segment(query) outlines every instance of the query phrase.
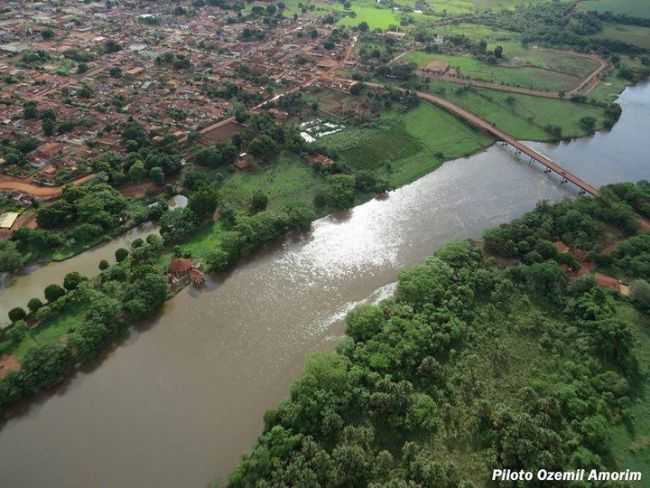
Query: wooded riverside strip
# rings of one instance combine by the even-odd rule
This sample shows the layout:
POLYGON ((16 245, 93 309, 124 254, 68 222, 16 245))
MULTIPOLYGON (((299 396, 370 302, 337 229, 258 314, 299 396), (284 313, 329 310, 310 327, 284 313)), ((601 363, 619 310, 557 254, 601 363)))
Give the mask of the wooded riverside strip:
MULTIPOLYGON (((485 232, 484 251, 468 241, 449 243, 420 265, 401 272, 395 297, 376 305, 360 305, 347 316, 347 336, 335 353, 315 354, 309 359, 304 375, 292 386, 290 398, 265 415, 265 428, 255 447, 230 478, 229 487, 287 487, 291 486, 402 487, 413 486, 464 487, 486 486, 496 465, 501 472, 529 472, 528 486, 543 486, 533 476, 541 470, 599 472, 603 474, 626 467, 614 465, 615 450, 624 448, 610 442, 610 432, 624 422, 645 422, 630 417, 630 406, 648 401, 641 387, 648 362, 639 363, 638 349, 650 345, 643 331, 650 323, 650 285, 639 281, 632 302, 617 293, 598 287, 591 275, 568 279, 569 259, 552 244, 560 239, 573 250, 600 254, 604 227, 612 224, 625 236, 634 236, 641 230, 633 208, 648 216, 650 197, 649 183, 604 186, 601 198, 582 198, 553 205, 543 204, 514 222, 485 232), (516 259, 503 268, 492 255, 516 259)), ((641 260, 650 256, 650 246, 640 253, 641 260)))

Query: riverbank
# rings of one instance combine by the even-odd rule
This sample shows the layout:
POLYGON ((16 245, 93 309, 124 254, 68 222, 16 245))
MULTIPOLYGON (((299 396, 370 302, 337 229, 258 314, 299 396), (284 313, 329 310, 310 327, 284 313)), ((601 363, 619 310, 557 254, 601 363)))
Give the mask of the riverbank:
MULTIPOLYGON (((368 184, 363 188, 357 184, 362 174, 377 181, 405 184, 438 167, 446 157, 469 154, 490 144, 492 140, 469 127, 441 109, 421 102, 414 108, 400 112, 388 111, 369 127, 342 131, 321 141, 325 148, 337 154, 337 164, 352 167, 352 173, 340 177, 319 173, 316 168, 310 168, 297 156, 285 152, 273 163, 250 172, 230 174, 220 185, 220 197, 237 215, 230 224, 222 220, 207 223, 179 242, 174 253, 191 258, 210 271, 228 271, 244 257, 281 236, 290 228, 305 229, 310 221, 331 211, 344 192, 348 192, 342 206, 357 205, 371 198, 368 184), (272 201, 270 210, 246 218, 252 196, 261 191, 272 201), (319 195, 330 195, 324 204, 318 204, 319 195), (336 187, 345 177, 349 187, 336 187), (430 140, 433 132, 436 140, 430 140)), ((36 310, 27 318, 37 327, 23 330, 18 338, 12 329, 6 332, 1 349, 9 361, 18 364, 45 346, 57 346, 77 330, 81 318, 88 313, 88 309, 67 311, 64 305, 54 317, 42 313, 43 319, 37 317, 36 310)), ((156 251, 157 274, 164 274, 172 257, 171 244, 156 251)), ((51 301, 46 307, 52 307, 57 304, 51 301)))
MULTIPOLYGON (((492 145, 487 151, 456 161, 390 194, 386 200, 372 200, 351 210, 315 221, 311 234, 273 244, 216 281, 209 280, 205 290, 185 289, 165 305, 161 316, 133 333, 107 356, 99 369, 78 372, 65 387, 65 394, 47 396, 34 403, 28 414, 11 419, 0 433, 0 481, 8 485, 50 483, 82 488, 100 478, 110 485, 200 486, 215 478, 224 479, 253 444, 261 429, 263 413, 285 399, 291 381, 302 373, 305 353, 332 349, 342 330, 341 320, 349 309, 388 283, 395 282, 399 269, 419 263, 447 240, 480 236, 484 229, 511 220, 534 207, 538 200, 556 201, 574 195, 539 171, 517 161, 504 149, 492 145), (92 473, 78 469, 80 459, 93 468, 92 473), (96 410, 101 404, 103 421, 97 422, 96 410), (56 447, 63 443, 68 447, 64 452, 56 447)), ((94 271, 100 259, 111 259, 114 250, 102 248, 60 264, 94 271)), ((625 165, 627 179, 650 178, 637 157, 624 157, 629 146, 611 142, 620 151, 616 160, 625 165)), ((587 179, 597 179, 612 161, 576 168, 560 151, 556 158, 587 179)), ((37 278, 47 284, 66 274, 59 269, 37 278)), ((602 147, 593 149, 594 153, 608 153, 602 146, 610 140, 607 134, 596 139, 602 147)))
MULTIPOLYGON (((532 469, 550 461, 561 470, 574 470, 577 455, 583 468, 623 470, 629 465, 619 465, 621 446, 608 442, 611 427, 633 422, 643 429, 644 421, 627 417, 628 404, 638 404, 645 410, 648 401, 639 383, 645 372, 639 370, 639 349, 632 340, 640 322, 648 322, 650 295, 638 294, 637 312, 623 296, 598 288, 591 276, 569 282, 564 268, 567 254, 556 250, 553 243, 562 240, 582 252, 601 252, 606 228, 614 226, 631 240, 640 238, 638 223, 627 196, 638 190, 642 202, 650 202, 648 186, 630 186, 624 198, 618 198, 619 188, 604 187, 602 197, 539 206, 519 220, 485 232, 485 249, 497 256, 515 260, 503 269, 467 241, 449 243, 420 265, 401 272, 395 296, 375 306, 362 305, 346 315, 347 337, 334 353, 309 357, 304 375, 292 385, 290 398, 264 415, 264 430, 251 454, 244 457, 227 484, 233 488, 256 486, 259 482, 282 484, 285 480, 310 479, 321 485, 365 486, 393 482, 459 486, 464 482, 483 486, 489 482, 495 464, 504 469, 532 469)), ((632 452, 633 465, 645 468, 643 446, 632 452)))

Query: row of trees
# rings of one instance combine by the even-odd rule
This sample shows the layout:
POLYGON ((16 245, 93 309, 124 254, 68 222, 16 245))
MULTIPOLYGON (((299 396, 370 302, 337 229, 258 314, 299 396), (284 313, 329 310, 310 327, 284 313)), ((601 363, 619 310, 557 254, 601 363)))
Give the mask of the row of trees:
POLYGON ((61 340, 32 346, 21 361, 21 370, 11 372, 0 381, 0 413, 18 401, 25 400, 65 380, 80 365, 96 359, 110 343, 124 334, 130 324, 150 317, 158 311, 167 298, 167 280, 163 270, 156 265, 163 247, 161 238, 152 234, 145 240, 135 240, 131 250, 121 249, 116 251, 116 264, 103 266, 103 271, 97 278, 89 280, 76 273, 67 274, 62 285, 52 284, 44 289, 46 304, 37 297, 28 302, 29 315, 20 307, 9 312, 14 323, 0 340, 1 345, 10 352, 18 346, 29 331, 23 319, 39 322, 39 327, 46 327, 63 316, 82 315, 78 324, 68 329, 61 340))

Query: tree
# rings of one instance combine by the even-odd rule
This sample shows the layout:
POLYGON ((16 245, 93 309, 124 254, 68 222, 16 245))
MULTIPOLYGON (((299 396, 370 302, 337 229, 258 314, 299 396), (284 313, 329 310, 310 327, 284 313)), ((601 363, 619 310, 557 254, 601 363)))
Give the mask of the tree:
POLYGON ((33 101, 26 101, 23 105, 23 118, 27 120, 36 119, 38 118, 37 102, 33 101))
POLYGON ((77 288, 84 278, 80 273, 76 272, 71 272, 65 275, 63 285, 66 290, 71 291, 77 288))
POLYGON ((367 22, 363 21, 358 26, 359 30, 362 32, 366 32, 369 30, 369 26, 367 22))
POLYGON ((56 284, 52 284, 45 287, 44 293, 46 300, 51 303, 55 301, 59 298, 65 295, 65 290, 60 286, 56 284))
POLYGON ((77 74, 82 74, 87 72, 88 70, 88 66, 87 64, 82 62, 83 63, 79 63, 77 67, 77 74))
POLYGON ((637 306, 642 310, 650 310, 650 284, 646 281, 642 279, 632 281, 631 288, 631 297, 637 306))
POLYGON ((253 195, 251 200, 250 209, 252 213, 256 213, 261 211, 266 210, 268 203, 268 198, 266 194, 260 190, 257 190, 253 195))
POLYGON ((12 323, 25 319, 27 315, 24 309, 20 307, 15 307, 9 311, 8 316, 12 323))
POLYGON ((206 186, 190 194, 188 205, 189 208, 200 221, 213 215, 217 207, 218 201, 218 193, 214 188, 206 186))
POLYGON ((123 248, 118 248, 115 252, 115 258, 118 263, 120 263, 124 261, 128 256, 129 255, 129 251, 127 249, 123 248))
POLYGON ((43 305, 42 301, 38 298, 34 297, 34 298, 30 299, 27 305, 27 306, 31 313, 36 313, 43 305))
POLYGON ((259 136, 258 136, 252 140, 248 148, 249 152, 254 156, 264 161, 268 161, 269 160, 276 155, 278 150, 277 145, 268 135, 264 134, 259 136))
POLYGON ((358 306, 346 316, 346 333, 356 341, 364 341, 369 339, 376 334, 381 331, 384 324, 384 318, 383 311, 379 306, 364 304, 358 306))
POLYGON ((211 251, 206 258, 206 262, 208 270, 212 272, 218 272, 227 270, 233 263, 230 255, 226 252, 221 249, 216 249, 211 251))
POLYGON ((589 133, 593 133, 595 129, 597 121, 594 117, 590 116, 585 116, 580 119, 580 124, 583 129, 584 130, 589 133))
POLYGON ((128 171, 129 179, 133 182, 140 183, 145 179, 146 173, 144 162, 140 160, 136 160, 131 166, 128 171))
POLYGON ((339 174, 327 177, 327 188, 315 197, 315 204, 320 207, 327 206, 339 209, 349 208, 354 205, 355 197, 355 176, 339 174))
POLYGON ((17 270, 22 266, 23 260, 21 253, 17 250, 16 243, 12 241, 5 240, 0 242, 0 272, 13 272, 17 270))
POLYGON ((104 259, 100 261, 98 266, 101 271, 103 271, 109 268, 110 266, 110 265, 107 260, 104 259))
POLYGON ((107 40, 104 44, 104 51, 107 53, 114 53, 120 51, 122 48, 120 44, 113 40, 107 40))
POLYGON ((167 244, 172 243, 180 242, 189 238, 196 228, 196 221, 197 217, 190 208, 178 208, 167 211, 160 219, 160 233, 164 240, 167 244))
POLYGON ((42 121, 42 128, 44 135, 48 136, 48 137, 53 135, 56 127, 56 125, 55 121, 50 118, 43 118, 42 121))
POLYGON ((163 185, 165 181, 165 175, 163 171, 159 166, 156 166, 151 168, 149 172, 149 176, 153 182, 159 185, 163 185))
POLYGON ((494 55, 497 56, 495 57, 501 59, 503 56, 503 47, 501 46, 497 46, 494 51, 494 55))
POLYGON ((142 276, 136 279, 128 288, 126 292, 128 299, 124 305, 124 309, 131 319, 140 320, 149 317, 159 309, 167 298, 167 281, 164 275, 151 272, 145 272, 142 276))

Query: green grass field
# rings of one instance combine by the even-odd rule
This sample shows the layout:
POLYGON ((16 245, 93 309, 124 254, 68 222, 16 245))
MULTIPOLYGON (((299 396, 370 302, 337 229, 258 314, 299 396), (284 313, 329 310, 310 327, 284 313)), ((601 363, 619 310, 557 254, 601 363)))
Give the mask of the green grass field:
POLYGON ((592 11, 606 12, 608 11, 617 14, 623 14, 636 17, 650 18, 650 4, 645 0, 585 0, 579 4, 579 9, 583 11, 594 10, 592 11))
MULTIPOLYGON (((606 24, 601 32, 597 34, 596 38, 606 38, 620 41, 637 46, 644 49, 650 49, 650 28, 638 26, 615 24, 606 24)), ((647 9, 650 10, 650 4, 647 9)))
POLYGON ((431 54, 419 52, 415 52, 406 57, 408 61, 414 62, 423 67, 432 60, 444 61, 448 63, 450 67, 456 69, 461 76, 476 80, 544 91, 568 91, 578 85, 580 80, 577 76, 531 67, 511 67, 499 65, 491 65, 470 56, 458 55, 431 54))
POLYGON ((392 186, 400 186, 410 182, 437 168, 445 160, 461 157, 479 151, 492 143, 491 139, 478 133, 452 116, 428 104, 421 103, 417 108, 406 113, 386 112, 372 128, 351 128, 322 139, 321 143, 332 149, 336 149, 342 161, 359 170, 371 170, 387 178, 392 186))
POLYGON ((380 29, 385 30, 392 26, 400 26, 400 14, 388 8, 377 8, 371 4, 367 5, 353 3, 351 10, 356 13, 356 17, 345 17, 338 21, 338 25, 343 26, 355 26, 365 21, 371 29, 380 29))
POLYGON ((598 120, 597 127, 602 127, 603 117, 603 110, 597 107, 573 103, 568 101, 547 99, 522 95, 517 95, 489 90, 472 90, 466 91, 460 90, 458 85, 437 81, 431 81, 430 86, 432 93, 440 95, 493 123, 501 129, 519 139, 544 141, 553 139, 543 128, 549 124, 560 126, 564 137, 575 137, 587 135, 580 125, 580 118, 590 115, 598 120))
POLYGON ((75 310, 64 314, 34 329, 30 329, 25 337, 11 353, 20 360, 24 358, 27 352, 34 347, 54 343, 63 340, 64 336, 70 332, 70 330, 80 326, 85 313, 85 307, 80 307, 75 310))

